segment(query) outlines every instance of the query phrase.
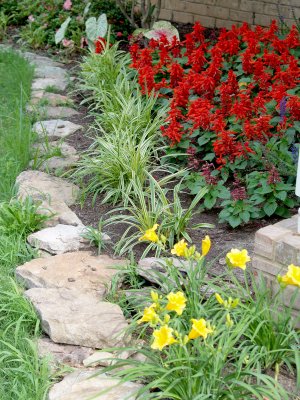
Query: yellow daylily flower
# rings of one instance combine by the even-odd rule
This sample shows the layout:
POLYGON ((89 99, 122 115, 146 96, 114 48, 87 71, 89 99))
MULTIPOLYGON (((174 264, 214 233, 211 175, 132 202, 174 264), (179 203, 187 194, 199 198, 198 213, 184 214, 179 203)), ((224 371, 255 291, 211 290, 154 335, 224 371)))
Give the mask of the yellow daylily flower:
POLYGON ((176 243, 171 251, 172 254, 181 257, 185 257, 187 249, 187 244, 184 239, 183 239, 176 243))
POLYGON ((209 236, 207 234, 204 239, 202 241, 202 255, 205 256, 207 255, 211 247, 211 241, 209 236))
POLYGON ((144 322, 148 322, 153 326, 157 325, 157 324, 159 321, 159 317, 157 313, 155 311, 155 304, 152 304, 152 305, 144 309, 143 315, 142 318, 137 321, 139 325, 140 324, 144 322))
POLYGON ((278 281, 284 285, 282 286, 292 285, 300 288, 300 267, 293 264, 290 264, 288 267, 288 272, 284 275, 282 276, 278 276, 278 281))
POLYGON ((215 293, 216 300, 222 305, 227 309, 232 309, 237 307, 239 303, 239 299, 237 298, 233 300, 230 296, 228 299, 229 300, 225 300, 217 293, 215 293))
POLYGON ((246 249, 241 250, 235 249, 231 249, 231 251, 226 255, 226 259, 227 265, 231 268, 240 268, 243 270, 247 269, 246 268, 246 263, 250 261, 251 260, 246 249))
POLYGON ((205 319, 202 318, 198 320, 194 319, 191 320, 192 324, 192 328, 188 336, 189 339, 195 339, 201 336, 202 337, 205 339, 207 338, 208 334, 213 333, 213 329, 209 326, 207 326, 207 321, 206 323, 205 319))
POLYGON ((224 304, 224 300, 223 299, 220 295, 221 294, 215 293, 216 300, 217 300, 219 304, 223 305, 224 304))
POLYGON ((157 292, 151 291, 151 297, 152 299, 155 303, 158 302, 159 298, 159 296, 157 292))
POLYGON ((230 328, 231 327, 232 327, 234 323, 233 322, 229 313, 227 313, 226 316, 226 326, 230 328))
POLYGON ((151 346, 152 349, 157 349, 161 351, 166 346, 171 345, 175 343, 177 343, 177 341, 173 336, 173 329, 169 327, 166 324, 159 329, 154 331, 153 334, 154 340, 151 346))
POLYGON ((159 238, 156 232, 157 228, 158 228, 158 224, 154 224, 152 228, 147 229, 142 237, 139 238, 139 241, 148 241, 156 243, 159 241, 159 238))
POLYGON ((174 311, 179 315, 181 315, 183 311, 186 306, 186 298, 183 292, 177 291, 179 292, 175 293, 172 292, 167 295, 167 298, 169 301, 166 307, 167 310, 170 311, 174 311))

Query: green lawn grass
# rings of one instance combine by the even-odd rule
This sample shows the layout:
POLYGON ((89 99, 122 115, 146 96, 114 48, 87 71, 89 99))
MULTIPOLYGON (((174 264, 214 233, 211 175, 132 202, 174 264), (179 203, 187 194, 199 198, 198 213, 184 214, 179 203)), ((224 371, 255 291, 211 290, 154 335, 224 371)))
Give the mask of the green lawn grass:
MULTIPOLYGON (((10 231, 2 220, 0 224, 0 400, 45 400, 49 381, 49 370, 46 362, 38 359, 35 342, 40 333, 39 321, 32 307, 23 297, 21 288, 16 284, 13 278, 15 267, 33 258, 33 251, 26 243, 26 236, 23 229, 10 231)), ((27 167, 30 155, 31 131, 31 123, 24 110, 30 94, 31 83, 33 76, 33 70, 25 60, 12 52, 0 51, 0 202, 8 203, 14 194, 14 185, 16 176, 27 167)))
POLYGON ((0 159, 1 163, 0 178, 0 200, 9 200, 12 195, 16 176, 27 166, 29 159, 29 152, 31 140, 31 126, 29 117, 24 112, 26 104, 30 95, 31 82, 33 77, 33 70, 24 59, 11 52, 4 51, 0 52, 0 159))

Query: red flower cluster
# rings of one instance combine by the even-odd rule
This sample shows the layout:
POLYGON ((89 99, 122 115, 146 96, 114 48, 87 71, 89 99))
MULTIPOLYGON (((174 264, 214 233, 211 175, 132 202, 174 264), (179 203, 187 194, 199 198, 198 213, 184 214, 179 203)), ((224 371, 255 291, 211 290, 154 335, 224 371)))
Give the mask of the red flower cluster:
POLYGON ((95 53, 97 54, 101 54, 104 50, 106 46, 107 43, 105 38, 101 37, 98 37, 96 41, 95 42, 95 53))
MULTIPOLYGON (((204 29, 199 23, 195 24, 193 32, 187 35, 184 41, 180 42, 174 37, 171 44, 164 38, 158 41, 151 40, 147 48, 141 48, 137 43, 131 46, 132 67, 138 71, 139 83, 144 94, 154 91, 162 96, 170 99, 170 111, 162 131, 164 136, 168 137, 173 145, 193 135, 193 140, 201 139, 204 134, 211 133, 211 139, 206 147, 210 145, 210 151, 214 152, 216 161, 221 167, 228 162, 233 162, 240 157, 247 157, 252 152, 251 141, 260 141, 265 143, 275 135, 279 136, 292 122, 300 119, 300 98, 288 92, 299 84, 300 72, 297 58, 293 51, 300 46, 299 33, 295 26, 284 39, 279 38, 277 25, 274 21, 269 28, 256 27, 253 31, 245 22, 240 28, 233 26, 231 30, 222 29, 216 44, 205 40, 203 33, 204 29), (281 113, 280 105, 284 98, 285 116, 281 121, 274 124, 273 118, 281 113)), ((205 153, 200 144, 198 151, 205 153)))

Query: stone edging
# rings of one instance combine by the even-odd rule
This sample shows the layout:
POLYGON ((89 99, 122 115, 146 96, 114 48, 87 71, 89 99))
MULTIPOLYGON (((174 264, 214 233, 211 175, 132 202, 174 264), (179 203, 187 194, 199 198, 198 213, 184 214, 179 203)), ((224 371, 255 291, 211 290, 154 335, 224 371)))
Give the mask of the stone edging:
MULTIPOLYGON (((71 99, 59 93, 66 90, 70 77, 60 64, 46 57, 27 52, 22 56, 36 66, 31 101, 26 111, 48 115, 47 119, 36 122, 33 127, 38 137, 39 143, 34 145, 35 157, 30 166, 41 170, 26 170, 18 176, 16 182, 18 199, 28 196, 41 203, 40 211, 50 215, 47 227, 29 236, 27 241, 40 252, 40 257, 24 264, 16 269, 16 278, 24 284, 27 289, 24 294, 32 303, 40 318, 43 331, 48 335, 39 340, 38 347, 41 356, 51 355, 51 367, 56 368, 61 364, 67 364, 75 368, 74 372, 65 376, 63 380, 52 387, 48 396, 48 400, 88 399, 109 388, 109 392, 95 398, 103 400, 110 400, 136 399, 135 392, 142 386, 131 382, 119 384, 118 380, 106 374, 91 377, 99 370, 99 366, 109 366, 115 358, 127 358, 132 355, 127 352, 118 352, 106 353, 95 350, 107 348, 127 346, 129 341, 125 334, 128 324, 119 305, 104 301, 105 295, 117 270, 111 267, 123 267, 126 261, 113 259, 106 255, 95 256, 89 250, 89 243, 81 237, 85 228, 80 219, 69 207, 75 203, 80 188, 67 180, 51 175, 45 171, 54 173, 63 168, 69 168, 80 158, 73 147, 63 143, 63 139, 83 127, 63 119, 79 113, 67 105, 72 103, 71 99)), ((104 234, 103 240, 110 240, 108 236, 104 234)))

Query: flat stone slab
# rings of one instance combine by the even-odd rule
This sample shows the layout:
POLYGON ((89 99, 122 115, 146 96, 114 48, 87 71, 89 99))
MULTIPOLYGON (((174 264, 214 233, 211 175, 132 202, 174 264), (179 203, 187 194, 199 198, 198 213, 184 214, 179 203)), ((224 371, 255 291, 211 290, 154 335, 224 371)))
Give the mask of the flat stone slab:
POLYGON ((48 400, 129 400, 135 400, 137 397, 137 392, 142 386, 139 384, 131 382, 126 382, 122 383, 116 378, 109 377, 105 374, 97 375, 95 371, 85 370, 78 370, 68 375, 60 382, 53 386, 49 393, 48 400))
POLYGON ((82 129, 82 126, 73 123, 69 121, 65 121, 60 119, 54 119, 52 120, 48 120, 36 122, 33 126, 33 131, 37 133, 40 138, 48 137, 50 139, 57 139, 64 138, 74 133, 80 129, 82 129))
POLYGON ((37 90, 32 92, 30 104, 35 105, 41 104, 42 102, 46 103, 51 106, 60 106, 73 105, 73 100, 67 96, 62 95, 57 93, 52 93, 46 92, 43 90, 37 90))
POLYGON ((49 118, 53 119, 62 118, 68 118, 79 115, 80 113, 73 108, 65 106, 37 105, 27 105, 26 108, 27 113, 35 115, 42 118, 49 118))
POLYGON ((79 115, 80 113, 73 108, 69 107, 61 106, 45 106, 47 107, 43 107, 43 111, 47 117, 48 118, 53 118, 57 119, 62 118, 68 118, 79 115))
POLYGON ((51 65, 42 65, 36 67, 34 72, 34 76, 37 78, 55 78, 64 79, 68 77, 68 72, 64 69, 63 68, 51 65))
POLYGON ((83 365, 86 367, 104 366, 105 367, 109 366, 113 364, 118 360, 124 360, 129 358, 131 353, 127 351, 124 351, 120 353, 113 353, 101 351, 96 351, 85 359, 83 361, 83 365))
POLYGON ((33 146, 35 150, 34 152, 35 160, 31 160, 30 166, 36 165, 39 170, 46 171, 53 171, 70 168, 75 165, 79 159, 76 149, 66 143, 61 143, 58 141, 47 143, 40 143, 33 146), (54 155, 59 153, 61 155, 54 155))
POLYGON ((35 200, 39 200, 43 201, 47 200, 55 202, 62 202, 68 205, 74 205, 79 193, 79 187, 61 178, 55 177, 40 171, 28 170, 23 172, 16 178, 17 192, 18 198, 24 198, 28 196, 32 197, 35 200))
POLYGON ((59 343, 76 345, 100 349, 108 347, 120 347, 125 345, 125 330, 128 326, 122 311, 118 305, 98 300, 94 295, 86 294, 63 288, 59 289, 32 288, 25 292, 25 296, 31 301, 41 320, 42 329, 54 342, 59 343))
POLYGON ((80 367, 83 365, 83 361, 94 354, 93 349, 87 347, 71 345, 66 345, 54 343, 50 338, 45 337, 38 339, 37 343, 38 351, 40 357, 46 357, 50 358, 50 362, 53 367, 55 367, 61 364, 67 364, 73 367, 80 367))
POLYGON ((52 227, 45 228, 28 236, 27 240, 29 244, 38 249, 47 251, 51 254, 62 254, 68 252, 74 252, 82 249, 87 246, 87 242, 82 236, 85 230, 85 226, 78 226, 58 224, 56 226, 52 227))
POLYGON ((127 260, 119 260, 113 259, 106 255, 95 256, 86 251, 78 251, 80 252, 67 253, 47 258, 39 258, 30 261, 21 266, 17 267, 16 272, 16 276, 18 280, 24 283, 27 289, 34 288, 68 288, 78 292, 94 294, 100 299, 104 297, 111 284, 112 279, 118 271, 115 267, 122 268, 127 264, 127 260))
POLYGON ((65 91, 67 88, 68 84, 68 80, 64 78, 37 78, 33 80, 32 85, 32 90, 43 90, 51 87, 52 88, 59 91, 65 91))
POLYGON ((79 226, 83 226, 82 222, 76 214, 76 213, 71 210, 67 205, 67 204, 61 201, 56 201, 48 200, 43 202, 39 208, 39 212, 46 215, 50 215, 50 219, 46 221, 45 226, 47 227, 51 227, 55 226, 59 224, 66 225, 79 226))
MULTIPOLYGON (((139 260, 137 268, 137 273, 148 281, 153 283, 160 284, 161 280, 160 276, 168 277, 167 264, 166 259, 162 258, 150 257, 139 260)), ((180 271, 185 272, 189 266, 189 262, 185 260, 178 259, 172 256, 173 265, 179 269, 180 271)))
POLYGON ((29 52, 25 52, 21 55, 25 58, 31 63, 39 67, 43 65, 46 66, 52 66, 61 67, 64 65, 48 57, 43 56, 33 53, 29 52))

